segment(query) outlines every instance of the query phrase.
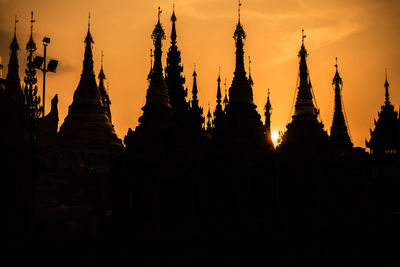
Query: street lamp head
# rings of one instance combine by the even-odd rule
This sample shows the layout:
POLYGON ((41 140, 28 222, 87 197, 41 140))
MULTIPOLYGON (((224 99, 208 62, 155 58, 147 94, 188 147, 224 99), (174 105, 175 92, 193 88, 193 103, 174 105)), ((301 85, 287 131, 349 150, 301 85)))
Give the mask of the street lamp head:
POLYGON ((43 63, 44 58, 40 56, 36 56, 34 59, 33 63, 34 67, 34 68, 39 69, 40 69, 43 63))
POLYGON ((43 41, 43 45, 48 45, 50 42, 50 38, 48 37, 44 37, 43 41))
POLYGON ((47 70, 51 72, 56 72, 57 64, 58 66, 58 61, 56 60, 50 60, 50 61, 47 66, 47 70))

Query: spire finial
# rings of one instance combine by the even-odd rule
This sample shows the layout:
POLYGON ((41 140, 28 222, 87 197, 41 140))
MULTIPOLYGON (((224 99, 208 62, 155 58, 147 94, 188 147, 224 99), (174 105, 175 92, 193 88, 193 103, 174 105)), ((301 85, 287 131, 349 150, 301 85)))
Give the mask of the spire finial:
POLYGON ((225 77, 224 86, 225 94, 226 96, 227 90, 227 80, 225 77))
POLYGON ((270 88, 268 88, 268 99, 270 95, 270 88))
POLYGON ((150 65, 152 69, 152 59, 154 55, 153 56, 153 51, 154 50, 150 49, 150 65))
POLYGON ((31 34, 33 31, 33 23, 35 22, 34 18, 33 11, 31 11, 31 21, 30 19, 31 25, 31 34))
POLYGON ((104 55, 103 50, 101 50, 101 68, 103 68, 103 59, 104 55))
POLYGON ((387 83, 387 68, 385 68, 385 79, 387 83))
POLYGON ((302 29, 302 45, 304 45, 304 40, 306 37, 306 35, 304 33, 304 29, 302 29))
POLYGON ((338 72, 338 66, 337 61, 337 57, 335 57, 335 62, 336 62, 334 66, 336 67, 336 71, 338 72))
POLYGON ((17 19, 17 15, 15 15, 14 29, 14 35, 16 35, 16 29, 17 23, 20 21, 17 19))
POLYGON ((196 71, 196 63, 194 63, 194 74, 196 71))
POLYGON ((241 0, 238 0, 238 21, 240 24, 240 10, 241 4, 242 6, 241 0))
POLYGON ((251 73, 251 64, 252 62, 250 56, 248 56, 249 68, 249 76, 251 76, 250 71, 251 73))
POLYGON ((88 30, 90 30, 90 22, 91 16, 89 11, 88 16, 88 30))
POLYGON ((158 10, 158 21, 160 24, 160 16, 162 12, 162 11, 161 9, 159 5, 158 10))
POLYGON ((389 84, 387 78, 387 68, 385 68, 385 85, 384 83, 385 91, 385 102, 386 104, 390 104, 389 91, 389 84))

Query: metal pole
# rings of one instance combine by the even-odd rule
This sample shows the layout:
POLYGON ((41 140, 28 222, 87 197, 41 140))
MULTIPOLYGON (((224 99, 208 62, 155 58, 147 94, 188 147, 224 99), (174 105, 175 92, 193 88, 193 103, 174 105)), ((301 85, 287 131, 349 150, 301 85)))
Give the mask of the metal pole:
POLYGON ((43 100, 43 113, 42 115, 44 118, 45 114, 45 82, 47 69, 46 68, 46 49, 47 45, 44 43, 43 42, 44 48, 44 57, 43 70, 42 68, 43 74, 43 96, 42 94, 43 100))

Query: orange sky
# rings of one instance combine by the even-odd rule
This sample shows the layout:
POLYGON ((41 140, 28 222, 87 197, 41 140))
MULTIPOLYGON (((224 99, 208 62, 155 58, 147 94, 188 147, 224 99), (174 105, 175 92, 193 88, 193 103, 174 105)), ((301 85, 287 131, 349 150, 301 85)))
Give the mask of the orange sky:
MULTIPOLYGON (((95 72, 100 71, 100 50, 104 51, 104 70, 109 83, 113 121, 118 137, 123 138, 129 129, 135 127, 143 105, 148 84, 146 79, 149 69, 149 49, 153 47, 150 36, 157 19, 157 6, 163 9, 161 20, 168 38, 163 44, 163 61, 164 67, 171 26, 170 19, 173 1, 176 5, 178 45, 181 51, 187 88, 191 89, 193 65, 197 66, 200 104, 206 109, 209 100, 213 109, 215 104, 218 69, 221 65, 221 80, 227 79, 228 88, 232 80, 235 59, 233 34, 237 20, 237 0, 147 0, 143 1, 121 0, 108 1, 98 0, 58 0, 0 0, 0 54, 6 67, 8 60, 8 47, 11 40, 15 14, 19 19, 17 37, 21 47, 20 56, 20 66, 26 63, 26 53, 24 49, 28 38, 30 14, 31 9, 35 12, 34 36, 40 56, 44 50, 40 42, 44 36, 51 37, 51 42, 48 48, 48 56, 60 61, 57 73, 47 74, 46 95, 46 113, 50 107, 50 100, 55 94, 59 95, 60 126, 65 117, 80 77, 84 50, 83 40, 87 31, 87 15, 91 13, 91 30, 94 40, 95 72)), ((338 57, 339 70, 344 82, 343 90, 344 104, 354 145, 365 147, 364 139, 369 136, 369 128, 373 126, 373 120, 384 101, 384 73, 387 66, 391 91, 391 100, 398 110, 400 100, 400 0, 337 0, 333 1, 307 0, 243 0, 241 20, 247 35, 245 46, 245 57, 251 55, 254 99, 261 115, 266 101, 267 88, 271 88, 272 114, 272 131, 285 130, 295 89, 298 70, 297 54, 301 44, 301 29, 304 28, 307 36, 305 43, 309 53, 308 62, 311 79, 325 129, 329 132, 332 119, 334 97, 331 83, 334 73, 335 57, 338 57)), ((42 74, 38 73, 39 85, 41 91, 42 74)), ((24 70, 20 67, 21 79, 24 70)))

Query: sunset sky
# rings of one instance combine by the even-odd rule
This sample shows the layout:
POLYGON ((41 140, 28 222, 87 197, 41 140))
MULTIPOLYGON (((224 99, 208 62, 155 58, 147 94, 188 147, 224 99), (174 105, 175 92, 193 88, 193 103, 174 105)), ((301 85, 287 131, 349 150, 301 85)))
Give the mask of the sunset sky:
MULTIPOLYGON (((134 129, 142 112, 148 83, 146 79, 150 66, 149 51, 153 46, 150 36, 157 19, 157 6, 162 8, 161 21, 168 38, 163 44, 163 65, 169 47, 171 24, 170 19, 174 2, 177 19, 178 46, 181 51, 187 88, 191 89, 193 67, 196 63, 200 103, 206 110, 209 101, 214 110, 216 95, 218 70, 221 65, 221 80, 227 79, 228 89, 233 77, 235 54, 233 34, 237 21, 238 0, 116 0, 112 1, 98 0, 0 0, 0 55, 6 71, 9 55, 8 48, 12 38, 14 23, 14 15, 18 15, 17 36, 20 47, 20 76, 22 81, 26 62, 25 46, 29 37, 30 11, 35 11, 34 36, 38 49, 38 56, 43 54, 42 40, 45 35, 52 39, 47 51, 48 57, 60 61, 57 72, 48 74, 46 81, 46 114, 50 107, 50 100, 55 94, 59 94, 59 127, 63 122, 80 78, 84 49, 83 41, 87 31, 88 13, 91 12, 91 30, 94 41, 95 73, 99 72, 101 51, 104 50, 104 70, 110 86, 111 107, 113 120, 117 134, 122 140, 129 128, 134 129)), ((298 72, 298 53, 301 43, 301 28, 305 29, 306 37, 305 44, 309 54, 308 63, 312 84, 325 128, 329 132, 333 115, 334 93, 331 82, 334 74, 335 57, 338 57, 339 70, 344 82, 342 95, 352 138, 355 145, 365 147, 364 139, 369 137, 369 128, 373 127, 373 121, 384 102, 385 67, 388 71, 391 100, 397 111, 400 103, 400 0, 337 0, 333 1, 309 0, 243 0, 241 18, 247 37, 245 44, 245 58, 251 56, 254 100, 261 115, 266 102, 267 88, 271 89, 272 115, 272 131, 285 131, 291 110, 298 72)), ((38 74, 40 93, 42 89, 42 73, 38 74)))

